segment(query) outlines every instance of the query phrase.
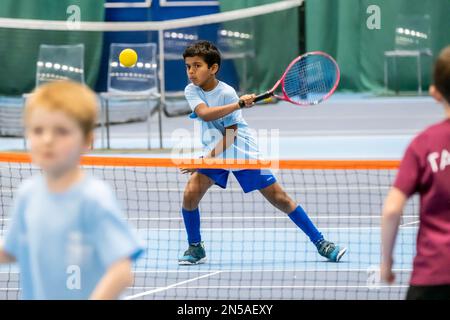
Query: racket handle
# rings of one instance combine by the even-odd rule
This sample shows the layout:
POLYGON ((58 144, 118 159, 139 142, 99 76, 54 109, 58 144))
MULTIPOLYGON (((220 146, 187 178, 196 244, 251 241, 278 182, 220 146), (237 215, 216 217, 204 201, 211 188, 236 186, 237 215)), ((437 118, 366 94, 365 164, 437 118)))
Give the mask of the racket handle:
POLYGON ((255 97, 254 101, 256 104, 256 102, 264 100, 273 96, 273 92, 268 91, 255 97))
MULTIPOLYGON (((273 96, 273 92, 267 91, 268 92, 259 95, 255 97, 254 101, 256 104, 256 102, 264 100, 273 96)), ((245 102, 243 100, 239 100, 239 104, 240 108, 246 107, 245 106, 245 102)))

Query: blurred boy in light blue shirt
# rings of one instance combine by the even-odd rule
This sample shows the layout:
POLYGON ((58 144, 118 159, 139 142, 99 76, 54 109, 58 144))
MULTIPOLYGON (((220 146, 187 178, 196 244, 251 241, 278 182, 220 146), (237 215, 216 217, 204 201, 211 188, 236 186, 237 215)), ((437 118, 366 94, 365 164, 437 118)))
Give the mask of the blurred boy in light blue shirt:
POLYGON ((80 157, 88 149, 92 142, 97 110, 95 94, 88 88, 79 84, 68 82, 55 82, 39 87, 27 102, 25 113, 26 134, 30 144, 32 161, 42 170, 42 175, 33 177, 22 184, 16 194, 10 221, 3 244, 0 248, 0 262, 7 263, 18 262, 21 274, 22 299, 117 299, 123 290, 132 284, 132 262, 143 252, 136 237, 126 223, 113 192, 104 182, 84 172, 79 165, 80 157))

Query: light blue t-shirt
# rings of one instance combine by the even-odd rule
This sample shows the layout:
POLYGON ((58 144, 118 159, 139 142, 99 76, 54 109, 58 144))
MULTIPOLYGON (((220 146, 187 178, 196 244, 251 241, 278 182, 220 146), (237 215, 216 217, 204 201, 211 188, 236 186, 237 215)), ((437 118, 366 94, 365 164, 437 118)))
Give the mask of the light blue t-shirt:
POLYGON ((17 259, 20 268, 22 295, 22 299, 88 299, 92 292, 112 263, 127 257, 135 260, 143 251, 135 235, 125 221, 113 192, 104 182, 86 174, 82 180, 63 193, 53 193, 48 190, 44 177, 36 176, 23 183, 17 192, 10 222, 4 241, 4 250, 17 259))
POLYGON ((230 86, 223 82, 219 81, 217 86, 212 91, 205 91, 191 83, 185 89, 185 96, 193 112, 190 118, 195 118, 201 121, 202 129, 202 143, 206 153, 212 150, 219 142, 225 134, 225 128, 237 124, 238 130, 237 137, 233 145, 223 152, 218 158, 230 159, 259 159, 261 156, 255 139, 242 115, 241 109, 226 116, 213 121, 206 122, 195 114, 195 109, 199 104, 203 103, 210 107, 214 107, 221 106, 237 102, 239 98, 234 89, 230 86))

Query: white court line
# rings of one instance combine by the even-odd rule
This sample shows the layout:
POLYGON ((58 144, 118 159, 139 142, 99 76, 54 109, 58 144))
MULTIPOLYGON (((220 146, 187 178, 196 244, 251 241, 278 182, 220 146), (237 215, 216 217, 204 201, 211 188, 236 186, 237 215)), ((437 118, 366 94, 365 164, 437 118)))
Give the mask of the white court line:
MULTIPOLYGON (((389 190, 391 186, 381 186, 377 187, 369 186, 357 186, 351 187, 339 186, 334 187, 323 187, 291 188, 287 187, 283 189, 286 191, 293 192, 318 191, 359 191, 363 190, 367 191, 376 190, 389 190)), ((126 188, 128 189, 120 188, 116 188, 115 191, 138 192, 183 192, 185 188, 184 186, 179 188, 126 188)), ((227 192, 238 192, 242 193, 242 188, 226 188, 227 192)), ((14 193, 16 189, 0 189, 0 193, 14 193)), ((223 193, 223 189, 210 189, 207 193, 223 193)), ((342 196, 342 193, 338 194, 342 196)))
MULTIPOLYGON (((358 191, 365 190, 363 191, 382 190, 389 190, 391 186, 352 186, 348 187, 344 186, 325 186, 323 187, 288 187, 282 188, 286 191, 298 192, 311 191, 358 191)), ((167 192, 171 191, 173 192, 184 191, 185 187, 184 186, 180 188, 138 188, 126 189, 127 191, 144 191, 163 192, 167 192)), ((227 192, 237 192, 242 193, 242 188, 226 188, 227 192)), ((221 193, 225 192, 221 189, 215 188, 208 190, 208 193, 221 193)), ((126 190, 124 189, 114 189, 118 191, 126 190)), ((339 194, 342 195, 342 193, 339 194)))
MULTIPOLYGON (((276 285, 264 286, 241 286, 202 286, 182 287, 178 287, 174 289, 330 289, 334 288, 337 289, 341 288, 344 289, 346 288, 376 290, 379 289, 404 288, 408 288, 410 285, 393 285, 373 286, 373 287, 366 285, 314 285, 292 286, 280 286, 276 285)), ((135 289, 142 288, 140 289, 147 289, 151 289, 156 287, 129 287, 135 289)))
POLYGON ((168 290, 190 282, 196 281, 205 278, 213 276, 217 274, 221 273, 221 271, 217 271, 217 272, 210 273, 202 276, 191 279, 176 283, 173 284, 165 287, 160 287, 153 290, 148 291, 144 292, 138 294, 125 297, 124 299, 127 300, 133 299, 152 294, 168 290))
MULTIPOLYGON (((305 269, 285 270, 279 269, 281 270, 262 270, 254 269, 256 270, 249 269, 237 270, 239 269, 233 270, 174 270, 152 270, 138 271, 134 271, 135 274, 158 273, 198 273, 211 272, 234 273, 257 272, 269 272, 273 273, 280 272, 368 272, 369 266, 365 269, 330 269, 326 270, 314 269, 305 269)), ((413 269, 393 269, 394 272, 411 272, 413 269)))
MULTIPOLYGON (((286 216, 280 213, 281 215, 264 217, 265 216, 258 216, 254 217, 250 216, 238 216, 212 217, 203 217, 202 215, 202 220, 273 220, 286 220, 286 216)), ((312 220, 341 219, 377 219, 375 220, 381 219, 381 215, 374 215, 370 216, 309 216, 312 220)), ((137 218, 127 218, 128 221, 181 221, 184 219, 181 217, 164 217, 152 218, 141 217, 137 218)), ((417 215, 405 215, 401 217, 405 218, 403 219, 417 218, 417 215)), ((12 220, 9 218, 0 218, 0 221, 7 221, 12 220)), ((404 225, 412 224, 412 223, 407 223, 404 225)))
MULTIPOLYGON (((209 269, 205 270, 197 269, 198 270, 190 269, 168 270, 153 270, 135 271, 132 272, 136 274, 147 273, 197 273, 214 272, 233 273, 256 272, 318 272, 366 272, 370 266, 366 268, 362 269, 339 269, 341 268, 333 269, 233 269, 215 270, 209 269)), ((394 272, 411 272, 413 269, 393 269, 394 272)), ((15 271, 13 272, 0 272, 0 274, 21 274, 15 271)))
POLYGON ((405 228, 406 226, 420 223, 420 221, 418 220, 416 221, 405 223, 401 225, 400 224, 400 228, 405 228))
MULTIPOLYGON (((220 216, 214 217, 202 216, 201 220, 248 220, 261 219, 265 220, 274 219, 279 219, 286 220, 286 215, 280 214, 281 215, 273 216, 220 216)), ((318 216, 308 215, 312 219, 377 219, 381 219, 381 215, 367 215, 361 216, 351 215, 343 216, 339 215, 335 216, 325 216, 327 215, 318 216)), ((167 217, 147 218, 143 217, 143 218, 139 217, 137 218, 133 217, 126 220, 133 221, 153 221, 164 220, 162 221, 169 220, 183 220, 183 217, 167 217)), ((404 215, 403 218, 417 218, 417 215, 404 215)))
MULTIPOLYGON (((211 272, 234 273, 257 272, 269 272, 273 273, 280 272, 367 272, 369 267, 362 269, 301 269, 276 269, 272 270, 268 269, 240 269, 218 270, 210 270, 212 269, 204 270, 199 269, 195 270, 193 269, 177 270, 153 270, 133 271, 134 274, 159 273, 200 273, 211 272)), ((411 272, 413 269, 393 269, 394 272, 411 272)), ((21 274, 18 272, 0 272, 0 274, 21 274)))
MULTIPOLYGON (((291 227, 262 227, 258 228, 202 228, 203 231, 256 231, 273 230, 271 231, 280 230, 299 230, 299 228, 291 227)), ((382 226, 376 226, 374 227, 321 227, 320 230, 379 230, 382 226)), ((160 231, 185 231, 185 228, 147 228, 139 229, 137 230, 160 231)), ((401 229, 417 229, 417 227, 412 227, 406 226, 401 229)))
POLYGON ((0 288, 0 291, 20 291, 20 288, 0 288))
MULTIPOLYGON (((277 220, 286 220, 286 215, 280 214, 281 215, 273 216, 220 216, 214 217, 202 216, 201 220, 268 220, 272 219, 277 220)), ((309 215, 310 218, 315 220, 322 219, 377 219, 375 220, 381 219, 381 215, 366 215, 362 216, 352 215, 343 216, 339 215, 333 216, 329 216, 323 215, 319 216, 309 215)), ((157 217, 153 218, 149 217, 132 217, 126 219, 129 221, 181 221, 184 219, 181 217, 157 217)), ((417 218, 417 215, 403 215, 402 217, 405 219, 410 218, 417 218)), ((0 221, 9 221, 11 218, 0 218, 0 221)))

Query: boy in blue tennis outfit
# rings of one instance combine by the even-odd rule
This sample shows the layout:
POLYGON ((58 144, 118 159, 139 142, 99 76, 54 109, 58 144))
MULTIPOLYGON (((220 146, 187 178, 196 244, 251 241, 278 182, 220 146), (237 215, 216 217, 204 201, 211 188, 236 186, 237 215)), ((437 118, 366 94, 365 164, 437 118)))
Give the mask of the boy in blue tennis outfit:
POLYGON ((42 170, 42 174, 33 177, 22 184, 16 194, 9 225, 3 243, 0 247, 0 263, 18 262, 20 270, 21 295, 23 299, 114 299, 119 297, 121 292, 133 283, 132 262, 141 254, 142 250, 135 236, 126 223, 113 192, 104 182, 84 172, 79 165, 81 154, 88 150, 92 142, 96 119, 97 105, 95 94, 88 88, 79 84, 68 82, 56 82, 40 86, 27 101, 25 112, 25 126, 33 163, 42 170))
MULTIPOLYGON (((257 144, 242 116, 240 104, 249 107, 253 106, 255 95, 245 95, 239 98, 234 89, 225 83, 216 79, 216 75, 220 67, 221 59, 218 49, 208 41, 200 41, 186 48, 183 55, 187 70, 187 74, 191 82, 185 89, 185 96, 193 112, 190 118, 199 118, 202 126, 202 142, 206 151, 205 158, 244 159, 259 159, 260 155, 257 144)), ((233 173, 245 193, 257 190, 274 206, 288 215, 291 220, 305 233, 316 247, 319 254, 337 263, 347 250, 327 241, 314 225, 300 205, 296 204, 285 192, 269 170, 238 170, 233 173)), ((184 265, 200 264, 206 262, 206 256, 200 232, 200 216, 198 206, 200 201, 208 189, 215 184, 225 189, 230 170, 216 169, 182 169, 182 173, 192 173, 185 189, 183 201, 182 213, 188 237, 189 247, 179 260, 179 264, 184 265)))

